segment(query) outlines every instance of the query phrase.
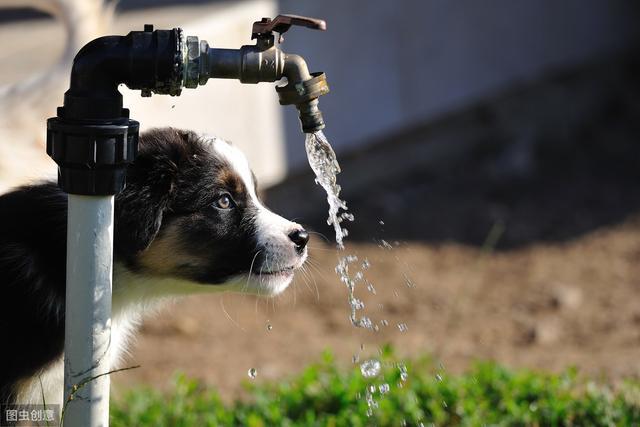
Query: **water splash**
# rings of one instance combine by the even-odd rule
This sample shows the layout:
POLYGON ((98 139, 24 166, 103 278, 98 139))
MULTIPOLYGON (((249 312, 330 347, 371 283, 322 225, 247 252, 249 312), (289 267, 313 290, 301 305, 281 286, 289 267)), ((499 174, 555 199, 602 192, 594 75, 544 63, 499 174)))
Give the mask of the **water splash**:
POLYGON ((368 329, 374 329, 374 324, 370 318, 365 316, 358 318, 357 311, 364 309, 365 306, 363 302, 355 296, 355 290, 356 282, 363 280, 363 276, 356 273, 352 278, 349 271, 349 265, 358 262, 358 257, 354 255, 347 255, 340 258, 335 270, 339 277, 342 283, 344 283, 348 290, 348 300, 350 308, 350 320, 353 326, 368 329))
POLYGON ((370 378, 378 376, 380 372, 381 368, 381 364, 378 360, 374 359, 370 359, 363 362, 360 366, 360 370, 364 378, 370 378))
POLYGON ((255 379, 257 376, 257 370, 254 368, 250 368, 247 373, 250 379, 255 379))
POLYGON ((341 171, 334 151, 321 130, 314 133, 307 133, 305 143, 308 161, 311 168, 316 176, 315 180, 317 184, 321 185, 327 194, 327 201, 329 205, 329 213, 327 221, 327 225, 333 225, 335 232, 337 247, 344 250, 343 239, 349 233, 341 225, 343 220, 351 221, 355 220, 353 214, 346 212, 347 208, 346 202, 340 199, 340 194, 341 188, 337 183, 337 176, 341 171), (340 214, 340 210, 346 211, 340 214))

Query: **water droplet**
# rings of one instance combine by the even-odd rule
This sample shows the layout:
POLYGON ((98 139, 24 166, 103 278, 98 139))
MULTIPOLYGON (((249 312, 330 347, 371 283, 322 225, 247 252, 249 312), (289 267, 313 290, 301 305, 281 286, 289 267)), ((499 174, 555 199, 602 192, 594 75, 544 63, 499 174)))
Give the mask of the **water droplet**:
POLYGON ((415 288, 415 284, 404 272, 403 274, 405 281, 405 285, 409 288, 415 288))
POLYGON ((374 286, 371 282, 367 282, 367 290, 371 293, 375 295, 376 295, 376 291, 374 286))
POLYGON ((442 382, 443 380, 443 379, 442 375, 438 373, 437 375, 436 373, 436 377, 437 381, 442 382))
POLYGON ((250 368, 247 373, 250 379, 255 379, 257 375, 257 370, 254 368, 250 368))
POLYGON ((348 212, 344 212, 340 215, 340 219, 342 220, 346 220, 352 222, 356 219, 355 218, 353 214, 348 212))
POLYGON ((397 325, 397 326, 400 332, 406 332, 408 329, 408 325, 407 327, 406 323, 401 323, 397 325))
POLYGON ((390 390, 390 386, 386 383, 379 385, 379 391, 381 394, 385 394, 389 392, 390 390))
POLYGON ((404 382, 408 379, 408 375, 406 367, 404 364, 398 364, 398 368, 400 372, 400 378, 402 382, 404 382))
POLYGON ((272 326, 271 324, 267 324, 267 330, 270 331, 274 328, 272 326))
POLYGON ((380 373, 381 365, 379 361, 375 359, 365 360, 360 366, 360 369, 363 377, 367 378, 376 377, 380 373))
POLYGON ((379 225, 384 226, 385 224, 383 220, 380 220, 378 221, 379 225))
POLYGON ((364 316, 354 325, 360 327, 367 329, 372 329, 373 327, 373 323, 370 318, 364 316))
POLYGON ((393 249, 392 245, 387 242, 386 240, 382 239, 380 241, 379 247, 387 250, 391 250, 393 249))

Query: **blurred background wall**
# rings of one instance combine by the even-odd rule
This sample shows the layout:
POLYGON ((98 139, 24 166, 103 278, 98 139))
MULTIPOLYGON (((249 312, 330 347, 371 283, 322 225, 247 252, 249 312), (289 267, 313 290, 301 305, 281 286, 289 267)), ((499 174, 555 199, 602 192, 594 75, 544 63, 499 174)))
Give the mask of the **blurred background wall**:
MULTIPOLYGON (((550 71, 564 68, 618 51, 622 51, 637 43, 640 35, 638 3, 624 0, 600 1, 563 0, 519 1, 502 0, 487 2, 468 0, 458 2, 410 0, 400 2, 359 0, 349 1, 330 0, 321 2, 289 0, 280 0, 279 11, 326 18, 328 25, 327 34, 298 30, 287 38, 284 48, 301 52, 311 60, 311 68, 326 72, 333 93, 320 101, 326 118, 327 132, 338 151, 344 152, 390 136, 409 127, 438 118, 447 113, 464 108, 515 84, 536 79, 550 71)), ((293 168, 303 164, 303 152, 298 147, 300 139, 294 115, 286 114, 287 154, 293 168)))

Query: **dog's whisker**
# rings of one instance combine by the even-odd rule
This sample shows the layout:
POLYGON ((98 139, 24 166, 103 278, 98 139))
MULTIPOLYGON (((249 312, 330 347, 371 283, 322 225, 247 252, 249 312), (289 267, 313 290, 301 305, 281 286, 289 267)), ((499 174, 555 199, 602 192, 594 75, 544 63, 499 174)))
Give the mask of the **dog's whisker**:
POLYGON ((323 238, 327 243, 331 243, 331 241, 322 233, 314 231, 306 231, 310 234, 318 235, 318 236, 323 238))
POLYGON ((297 283, 294 283, 293 290, 293 304, 294 308, 296 306, 297 296, 296 287, 297 289, 297 283))
POLYGON ((317 274, 319 274, 321 278, 326 280, 327 279, 326 272, 321 270, 320 267, 310 260, 309 261, 308 259, 307 264, 309 268, 314 270, 317 274))
POLYGON ((316 300, 319 302, 320 300, 320 296, 319 289, 317 285, 317 281, 316 281, 314 276, 311 273, 306 267, 307 266, 303 266, 303 271, 306 277, 307 277, 314 282, 313 283, 315 291, 316 300))
POLYGON ((242 331, 245 332, 247 331, 237 322, 233 319, 227 311, 224 305, 224 294, 222 294, 220 300, 221 309, 227 318, 229 320, 237 327, 242 331))
POLYGON ((316 279, 315 280, 315 276, 307 269, 307 273, 310 278, 313 282, 314 287, 315 291, 316 301, 319 302, 320 300, 320 294, 316 279))
POLYGON ((249 273, 248 273, 246 282, 241 291, 242 292, 244 293, 245 290, 248 289, 249 282, 251 278, 252 271, 253 269, 254 263, 257 257, 262 251, 263 250, 258 250, 254 256, 250 265, 249 273))

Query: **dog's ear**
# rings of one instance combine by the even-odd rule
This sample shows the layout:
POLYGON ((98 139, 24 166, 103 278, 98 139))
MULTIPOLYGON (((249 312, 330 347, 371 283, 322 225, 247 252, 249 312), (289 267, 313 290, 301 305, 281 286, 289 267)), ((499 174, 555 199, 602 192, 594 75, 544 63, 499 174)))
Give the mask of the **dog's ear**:
POLYGON ((165 153, 141 153, 127 171, 127 185, 123 191, 116 196, 115 207, 115 246, 119 252, 127 257, 131 257, 147 248, 156 236, 162 223, 163 215, 171 200, 175 191, 178 168, 174 160, 165 153))

